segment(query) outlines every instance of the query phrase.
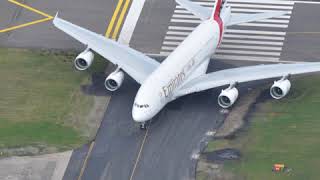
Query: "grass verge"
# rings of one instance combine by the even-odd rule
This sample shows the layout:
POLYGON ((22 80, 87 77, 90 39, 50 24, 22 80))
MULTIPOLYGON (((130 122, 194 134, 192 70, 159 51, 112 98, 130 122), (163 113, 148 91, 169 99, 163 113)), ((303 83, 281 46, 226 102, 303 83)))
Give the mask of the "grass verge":
MULTIPOLYGON (((79 72, 73 69, 73 60, 75 53, 64 54, 41 51, 34 51, 18 49, 8 49, 0 48, 0 126, 0 148, 17 147, 39 144, 57 147, 63 149, 77 146, 83 143, 88 139, 81 134, 81 129, 73 126, 74 122, 73 115, 80 113, 84 119, 93 103, 93 96, 86 96, 81 92, 80 85, 89 83, 91 71, 103 71, 105 66, 100 63, 96 63, 90 71, 84 72, 79 72)), ((82 121, 78 116, 76 121, 82 121)))
POLYGON ((217 140, 209 143, 207 151, 211 151, 224 148, 236 148, 240 150, 243 156, 241 160, 236 162, 226 162, 225 168, 235 174, 236 179, 265 180, 282 180, 318 179, 319 175, 318 168, 320 164, 319 151, 320 153, 320 113, 319 109, 320 105, 320 77, 318 76, 307 77, 292 81, 293 88, 288 96, 280 101, 274 100, 270 100, 256 105, 255 110, 249 117, 249 126, 237 135, 235 139, 229 140, 217 140), (288 173, 273 173, 271 170, 273 163, 283 163, 293 170, 288 173))

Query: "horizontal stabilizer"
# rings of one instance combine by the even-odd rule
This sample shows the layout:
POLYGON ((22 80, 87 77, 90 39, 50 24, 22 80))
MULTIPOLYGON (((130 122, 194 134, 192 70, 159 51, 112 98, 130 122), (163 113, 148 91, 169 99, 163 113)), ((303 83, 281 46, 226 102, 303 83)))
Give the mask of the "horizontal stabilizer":
POLYGON ((194 3, 188 0, 176 0, 177 3, 181 6, 189 11, 193 14, 198 17, 202 20, 206 20, 209 19, 212 13, 212 10, 208 8, 202 6, 194 3))
POLYGON ((244 23, 261 20, 276 17, 281 16, 287 13, 288 12, 276 11, 274 12, 259 13, 253 14, 243 14, 231 15, 229 22, 227 22, 226 26, 230 26, 239 24, 244 23))

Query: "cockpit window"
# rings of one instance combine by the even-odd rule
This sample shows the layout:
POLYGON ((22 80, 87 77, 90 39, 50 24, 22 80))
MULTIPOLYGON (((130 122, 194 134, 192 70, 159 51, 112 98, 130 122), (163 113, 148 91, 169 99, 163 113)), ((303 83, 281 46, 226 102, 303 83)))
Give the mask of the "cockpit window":
POLYGON ((138 108, 148 108, 150 106, 147 104, 141 104, 143 105, 136 103, 134 103, 134 106, 138 108))

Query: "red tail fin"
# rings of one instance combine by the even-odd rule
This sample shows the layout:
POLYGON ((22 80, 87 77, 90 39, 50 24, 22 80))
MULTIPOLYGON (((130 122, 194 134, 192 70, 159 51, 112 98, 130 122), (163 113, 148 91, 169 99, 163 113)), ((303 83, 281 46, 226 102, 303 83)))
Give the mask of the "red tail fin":
POLYGON ((216 0, 215 3, 212 15, 213 20, 215 17, 220 17, 220 14, 222 6, 223 0, 216 0))

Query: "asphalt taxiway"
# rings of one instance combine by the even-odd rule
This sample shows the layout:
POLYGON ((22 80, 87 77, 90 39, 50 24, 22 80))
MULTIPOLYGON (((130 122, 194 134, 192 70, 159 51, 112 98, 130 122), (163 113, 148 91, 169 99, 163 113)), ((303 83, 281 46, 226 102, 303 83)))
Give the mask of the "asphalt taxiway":
MULTIPOLYGON (((215 89, 187 96, 169 104, 153 121, 148 131, 140 131, 136 124, 132 121, 131 115, 132 101, 139 86, 128 76, 119 91, 110 94, 112 97, 94 143, 86 145, 74 152, 64 177, 64 179, 115 179, 119 180, 148 179, 194 179, 195 168, 197 155, 207 139, 206 132, 215 130, 223 121, 224 115, 220 113, 216 101, 220 88, 215 89)), ((258 53, 261 57, 261 61, 271 56, 273 62, 292 61, 319 61, 320 53, 317 48, 320 43, 319 29, 320 25, 316 22, 320 17, 319 13, 320 5, 299 3, 292 4, 288 1, 280 1, 283 3, 266 4, 264 10, 272 10, 284 7, 291 11, 290 17, 275 19, 271 22, 258 23, 253 26, 237 27, 226 39, 225 43, 230 47, 220 53, 226 57, 240 56, 256 58, 258 53), (267 42, 269 50, 262 50, 266 45, 252 44, 260 41, 267 42), (240 39, 232 36, 242 34, 247 33, 247 39, 240 39), (269 55, 261 55, 261 50, 269 53, 269 55), (269 35, 274 31, 279 35, 269 35), (277 26, 271 28, 260 26, 277 26), (247 46, 245 50, 239 46, 247 46), (253 46, 257 49, 252 50, 253 46)), ((172 51, 198 23, 192 23, 195 19, 182 9, 176 6, 173 0, 146 0, 129 45, 146 53, 159 54, 172 51)), ((88 1, 83 0, 53 1, 44 0, 42 1, 20 1, 53 16, 59 10, 59 16, 81 26, 101 34, 105 34, 119 6, 120 9, 116 17, 118 19, 124 8, 125 4, 131 4, 137 1, 125 0, 119 5, 120 1, 113 0, 103 1, 98 0, 88 1)), ((53 27, 50 21, 37 24, 0 34, 0 47, 7 47, 48 48, 69 49, 82 49, 83 46, 63 33, 53 27)), ((0 20, 2 29, 16 26, 44 18, 38 14, 6 1, 0 1, 0 20)), ((235 65, 239 66, 260 63, 262 62, 248 62, 230 58, 226 61, 232 64, 216 62, 212 62, 210 71, 235 65)), ((253 3, 254 7, 244 9, 241 2, 236 4, 241 11, 256 11, 262 5, 253 3)), ((103 83, 103 77, 94 83, 103 83)))
MULTIPOLYGON (((104 35, 117 5, 117 0, 100 1, 98 0, 91 1, 81 0, 70 0, 66 1, 62 0, 56 0, 52 1, 48 0, 38 1, 28 1, 30 0, 16 1, 35 9, 34 10, 30 10, 6 0, 0 2, 0 7, 1 11, 0 22, 4 22, 1 26, 2 30, 13 27, 36 21, 45 18, 34 11, 40 11, 48 15, 53 16, 58 12, 60 17, 91 30, 104 35)), ((11 31, 0 33, 0 47, 14 47, 37 48, 71 49, 80 49, 85 48, 80 43, 60 31, 53 26, 51 20, 46 21, 11 31)))

